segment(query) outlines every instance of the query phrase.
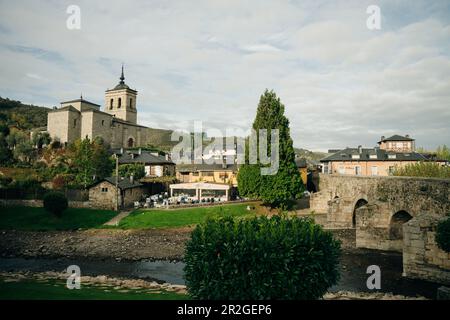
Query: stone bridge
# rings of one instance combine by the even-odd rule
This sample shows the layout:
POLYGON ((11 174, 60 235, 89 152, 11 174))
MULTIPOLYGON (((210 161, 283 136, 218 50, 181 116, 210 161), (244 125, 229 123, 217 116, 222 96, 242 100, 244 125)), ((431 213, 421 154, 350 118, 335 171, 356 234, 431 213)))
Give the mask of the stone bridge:
POLYGON ((311 196, 310 205, 311 209, 318 213, 327 213, 326 228, 356 228, 356 246, 366 248, 397 251, 402 251, 403 243, 403 224, 420 214, 431 214, 435 216, 444 216, 450 212, 450 195, 449 190, 450 180, 445 180, 429 178, 395 177, 369 177, 320 174, 318 186, 319 191, 311 196))

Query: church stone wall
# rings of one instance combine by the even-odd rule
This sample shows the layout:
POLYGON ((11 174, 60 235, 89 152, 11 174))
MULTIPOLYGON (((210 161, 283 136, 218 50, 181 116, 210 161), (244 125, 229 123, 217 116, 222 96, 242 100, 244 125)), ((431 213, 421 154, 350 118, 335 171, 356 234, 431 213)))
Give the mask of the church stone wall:
POLYGON ((57 138, 62 143, 68 143, 72 142, 80 137, 81 131, 81 116, 79 112, 70 110, 66 110, 62 111, 54 111, 48 113, 48 131, 52 138, 57 138))
POLYGON ((82 123, 81 114, 78 112, 69 110, 68 113, 68 137, 67 142, 72 142, 79 138, 81 134, 81 129, 82 123))
POLYGON ((68 121, 68 113, 65 111, 53 111, 48 113, 48 126, 47 130, 53 139, 59 139, 60 142, 63 143, 67 142, 68 134, 67 136, 68 127, 67 129, 68 121))
POLYGON ((112 142, 112 131, 113 129, 111 125, 112 123, 112 117, 109 115, 102 113, 96 112, 92 112, 92 126, 91 139, 95 139, 96 137, 100 137, 106 142, 104 143, 111 144, 112 142))

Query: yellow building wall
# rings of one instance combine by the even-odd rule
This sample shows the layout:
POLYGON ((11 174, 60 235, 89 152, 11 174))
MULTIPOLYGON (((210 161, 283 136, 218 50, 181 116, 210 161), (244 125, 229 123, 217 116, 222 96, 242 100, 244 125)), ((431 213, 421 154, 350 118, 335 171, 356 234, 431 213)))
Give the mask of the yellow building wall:
POLYGON ((303 183, 305 186, 307 183, 307 169, 306 167, 304 168, 299 168, 300 175, 303 183))
POLYGON ((237 174, 232 171, 221 171, 215 170, 217 171, 208 171, 213 173, 213 175, 207 175, 205 171, 195 172, 189 172, 189 174, 182 175, 180 172, 175 173, 179 181, 188 183, 195 182, 201 182, 222 183, 231 184, 235 186, 237 185, 237 174))
POLYGON ((334 161, 330 162, 331 168, 333 174, 338 174, 355 175, 355 167, 360 166, 360 175, 367 176, 389 176, 390 167, 403 167, 408 164, 415 163, 418 161, 334 161), (372 167, 377 168, 372 170, 372 167))

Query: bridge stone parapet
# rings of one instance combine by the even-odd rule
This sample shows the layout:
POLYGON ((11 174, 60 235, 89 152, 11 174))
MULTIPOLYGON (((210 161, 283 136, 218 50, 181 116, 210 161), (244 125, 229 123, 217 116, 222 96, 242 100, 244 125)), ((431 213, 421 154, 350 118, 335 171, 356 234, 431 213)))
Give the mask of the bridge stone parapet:
POLYGON ((371 177, 319 174, 318 192, 311 195, 310 209, 318 213, 327 213, 326 228, 354 228, 356 236, 356 247, 403 252, 404 272, 405 276, 449 283, 450 279, 450 255, 437 248, 434 239, 436 223, 441 219, 449 218, 450 212, 450 180, 444 179, 405 177, 371 177))

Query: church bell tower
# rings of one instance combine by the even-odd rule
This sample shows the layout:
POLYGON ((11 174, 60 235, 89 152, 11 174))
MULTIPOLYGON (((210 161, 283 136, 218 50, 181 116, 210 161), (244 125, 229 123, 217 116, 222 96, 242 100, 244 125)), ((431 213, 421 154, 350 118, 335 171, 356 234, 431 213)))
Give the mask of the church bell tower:
POLYGON ((132 89, 125 83, 124 69, 122 64, 122 71, 119 84, 112 89, 106 90, 105 97, 105 112, 113 115, 117 118, 130 122, 137 125, 137 116, 136 103, 137 91, 132 89))

